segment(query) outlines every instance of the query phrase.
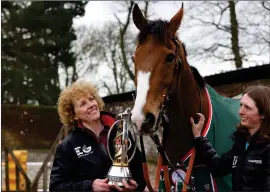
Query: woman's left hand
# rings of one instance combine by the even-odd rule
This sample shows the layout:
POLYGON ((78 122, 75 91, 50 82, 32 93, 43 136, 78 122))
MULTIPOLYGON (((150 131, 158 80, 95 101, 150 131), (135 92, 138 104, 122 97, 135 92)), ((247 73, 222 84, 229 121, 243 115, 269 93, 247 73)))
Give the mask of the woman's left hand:
POLYGON ((199 120, 197 124, 194 123, 194 120, 191 116, 190 121, 192 126, 192 130, 194 137, 198 137, 201 136, 201 132, 203 128, 205 120, 205 116, 204 115, 200 113, 196 113, 197 116, 198 114, 199 120))
POLYGON ((123 179, 124 188, 122 188, 117 185, 111 186, 114 188, 119 191, 135 191, 138 185, 136 182, 137 181, 131 180, 130 179, 129 183, 125 180, 123 179))

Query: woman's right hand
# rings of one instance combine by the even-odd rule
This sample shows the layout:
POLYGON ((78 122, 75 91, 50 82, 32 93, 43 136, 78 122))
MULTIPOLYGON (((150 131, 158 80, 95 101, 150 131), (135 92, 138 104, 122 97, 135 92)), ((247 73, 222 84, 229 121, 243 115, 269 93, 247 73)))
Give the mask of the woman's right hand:
POLYGON ((108 183, 108 178, 104 179, 95 179, 92 184, 92 190, 95 192, 108 192, 110 191, 110 187, 108 183))
POLYGON ((202 131, 205 120, 204 114, 203 116, 201 113, 197 113, 195 114, 199 116, 199 120, 197 124, 194 123, 194 120, 191 116, 190 120, 192 127, 193 136, 196 137, 202 136, 201 135, 201 131, 202 131))

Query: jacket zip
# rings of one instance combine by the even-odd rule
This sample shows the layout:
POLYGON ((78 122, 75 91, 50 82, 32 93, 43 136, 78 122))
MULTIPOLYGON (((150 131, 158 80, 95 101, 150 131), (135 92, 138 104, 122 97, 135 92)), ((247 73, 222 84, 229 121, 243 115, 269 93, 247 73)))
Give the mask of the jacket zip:
POLYGON ((107 158, 109 158, 108 153, 104 145, 100 139, 100 137, 98 137, 98 139, 99 145, 101 149, 107 158))

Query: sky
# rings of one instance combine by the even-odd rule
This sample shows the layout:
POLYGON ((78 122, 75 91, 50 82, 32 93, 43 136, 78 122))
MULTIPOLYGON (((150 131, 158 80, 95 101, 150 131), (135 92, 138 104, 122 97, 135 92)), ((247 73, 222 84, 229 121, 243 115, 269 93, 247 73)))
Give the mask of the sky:
MULTIPOLYGON (((90 1, 85 8, 85 16, 78 19, 74 19, 74 27, 81 25, 85 25, 102 26, 106 22, 115 20, 114 12, 116 12, 114 4, 112 1, 90 1)), ((161 1, 152 5, 149 10, 151 15, 149 19, 161 19, 170 20, 178 11, 181 7, 181 1, 161 1)), ((198 65, 190 63, 192 65, 197 67, 200 72, 203 76, 219 73, 221 71, 233 70, 236 67, 228 65, 212 65, 206 66, 198 65)), ((187 39, 190 34, 183 32, 180 38, 184 40, 187 39)), ((139 32, 132 21, 131 23, 131 27, 134 32, 139 32)), ((188 2, 184 2, 184 7, 189 6, 188 2)), ((185 25, 185 20, 183 19, 182 27, 185 25)), ((138 5, 143 9, 143 4, 138 5)), ((122 15, 116 14, 121 18, 122 15)), ((193 34, 196 34, 195 30, 193 34)))
MULTIPOLYGON (((76 18, 73 20, 74 28, 80 25, 85 25, 97 27, 101 27, 105 22, 111 21, 115 21, 114 12, 120 19, 125 17, 125 15, 117 13, 117 9, 116 8, 114 2, 110 1, 89 1, 85 8, 85 15, 80 18, 76 18)), ((181 8, 182 1, 160 1, 157 3, 153 4, 149 7, 150 19, 161 19, 170 20, 177 12, 181 8)), ((235 70, 235 66, 233 64, 223 63, 215 64, 217 63, 197 63, 192 60, 189 60, 189 64, 196 67, 202 76, 206 76, 215 74, 226 71, 235 70)), ((191 32, 189 31, 185 31, 185 23, 187 22, 185 19, 185 11, 183 20, 181 24, 181 29, 183 29, 180 34, 180 39, 185 41, 188 50, 189 45, 188 44, 190 36, 194 36, 199 35, 200 31, 195 30, 191 32)), ((136 34, 138 31, 132 21, 131 23, 131 28, 136 34)), ((106 70, 99 70, 101 76, 106 74, 106 70)), ((185 1, 184 4, 184 8, 189 7, 189 2, 185 1)), ((143 8, 143 4, 139 3, 139 7, 143 8)), ((248 67, 248 65, 244 64, 243 67, 248 67)), ((104 96, 105 93, 99 93, 104 96)))
MULTIPOLYGON (((91 25, 101 26, 104 22, 112 20, 115 20, 113 13, 116 12, 114 2, 112 1, 89 1, 85 8, 85 16, 74 20, 74 26, 82 24, 91 25)), ((156 4, 153 4, 150 8, 150 13, 154 13, 153 14, 151 18, 154 19, 160 18, 169 20, 179 9, 180 7, 180 3, 176 1, 161 1, 156 4)), ((142 9, 142 4, 139 3, 139 5, 142 9)))

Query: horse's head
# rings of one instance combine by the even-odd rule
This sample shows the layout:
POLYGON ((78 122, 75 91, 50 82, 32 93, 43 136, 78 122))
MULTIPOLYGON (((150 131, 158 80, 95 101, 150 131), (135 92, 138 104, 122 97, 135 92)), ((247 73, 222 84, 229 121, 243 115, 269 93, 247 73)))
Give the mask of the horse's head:
POLYGON ((152 21, 147 21, 143 15, 137 4, 134 5, 133 12, 133 20, 136 26, 140 31, 138 38, 138 43, 133 58, 135 66, 135 82, 137 89, 137 95, 131 118, 132 122, 136 125, 137 132, 141 134, 150 134, 154 131, 164 99, 170 89, 178 70, 182 69, 186 59, 184 49, 181 43, 176 36, 176 33, 181 23, 183 15, 183 6, 169 22, 160 20, 152 21))

